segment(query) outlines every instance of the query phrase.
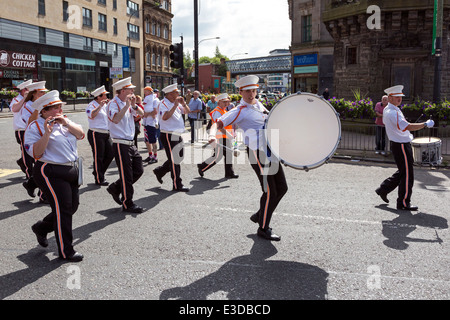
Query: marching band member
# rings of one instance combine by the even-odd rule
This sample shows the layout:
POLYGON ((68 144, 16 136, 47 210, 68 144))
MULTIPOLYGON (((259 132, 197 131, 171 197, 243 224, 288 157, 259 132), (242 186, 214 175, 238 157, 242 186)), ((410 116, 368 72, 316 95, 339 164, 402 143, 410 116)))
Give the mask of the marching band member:
POLYGON ((108 123, 108 119, 106 111, 106 106, 109 101, 107 97, 108 92, 106 91, 105 86, 101 86, 90 94, 95 98, 86 108, 86 113, 88 118, 89 128, 87 136, 93 155, 93 173, 96 186, 97 185, 109 185, 105 180, 105 173, 114 157, 109 131, 108 123))
MULTIPOLYGON (((41 81, 32 83, 27 86, 28 92, 27 96, 24 100, 24 104, 21 110, 21 115, 22 122, 27 125, 38 118, 38 111, 33 108, 32 104, 40 97, 49 91, 45 87, 47 81, 41 81)), ((34 191, 37 186, 33 179, 32 172, 33 174, 33 168, 35 161, 33 158, 27 155, 25 159, 25 162, 27 170, 27 176, 28 180, 22 184, 26 190, 29 196, 33 198, 35 197, 34 191)), ((39 193, 39 203, 47 203, 45 197, 41 191, 39 193)))
MULTIPOLYGON (((236 81, 235 86, 239 88, 239 92, 242 97, 240 105, 221 116, 211 128, 210 135, 215 135, 216 131, 224 128, 233 124, 244 131, 244 142, 247 146, 247 152, 250 163, 259 180, 263 193, 260 199, 260 207, 258 211, 250 217, 251 221, 260 224, 256 234, 265 239, 278 242, 281 238, 273 232, 269 226, 273 212, 288 189, 283 169, 277 160, 273 159, 268 156, 269 151, 264 140, 264 132, 263 130, 267 116, 265 107, 256 99, 259 79, 256 75, 249 75, 236 81)), ((216 138, 211 136, 210 142, 214 142, 216 138)))
MULTIPOLYGON (((232 147, 233 149, 233 130, 231 124, 221 130, 221 132, 218 132, 216 136, 217 144, 216 144, 213 156, 206 160, 202 163, 197 165, 198 169, 199 175, 203 177, 205 171, 209 170, 211 168, 225 155, 224 159, 225 165, 225 178, 234 179, 240 177, 234 173, 232 164, 233 154, 232 147)), ((218 106, 210 113, 211 121, 215 124, 219 118, 224 115, 227 111, 226 109, 230 103, 230 99, 227 93, 224 93, 217 96, 218 106)))
POLYGON ((84 133, 82 127, 66 118, 63 114, 62 107, 64 103, 60 100, 58 91, 54 90, 47 93, 35 101, 32 106, 39 114, 38 119, 30 123, 25 134, 25 147, 30 156, 37 159, 33 170, 35 182, 44 193, 53 211, 43 219, 32 226, 32 230, 36 235, 38 243, 44 247, 48 247, 47 234, 54 230, 60 258, 74 262, 81 261, 84 256, 73 249, 72 217, 79 207, 79 186, 77 141, 84 138, 84 133))
POLYGON ((185 131, 185 126, 182 114, 188 114, 190 110, 183 97, 179 95, 177 84, 173 84, 164 88, 165 98, 159 103, 160 122, 161 138, 167 157, 167 159, 162 166, 157 167, 153 171, 159 183, 163 183, 162 178, 166 173, 171 172, 173 191, 179 191, 186 192, 190 190, 183 186, 181 177, 180 176, 180 164, 184 157, 183 142, 181 134, 185 131))
POLYGON ((113 84, 116 95, 114 99, 110 101, 107 108, 107 112, 109 120, 109 129, 113 144, 113 150, 117 166, 119 170, 119 179, 108 186, 107 190, 112 196, 116 203, 122 205, 123 211, 133 213, 142 213, 144 209, 133 202, 133 198, 134 190, 133 185, 142 175, 144 171, 142 159, 134 143, 135 129, 134 117, 143 116, 143 110, 137 106, 134 91, 135 86, 131 83, 131 76, 113 84), (122 193, 122 198, 119 197, 122 193))
POLYGON ((19 166, 23 172, 27 175, 26 159, 25 159, 28 155, 23 147, 23 138, 27 124, 22 121, 21 116, 21 110, 25 102, 25 97, 27 96, 28 92, 27 86, 32 83, 32 80, 27 80, 16 86, 19 90, 19 95, 12 99, 10 104, 10 108, 13 113, 13 128, 15 132, 15 137, 17 142, 20 146, 21 154, 21 158, 16 161, 19 166))
POLYGON ((416 131, 427 127, 430 128, 434 126, 434 120, 428 120, 423 123, 408 123, 399 107, 401 104, 403 95, 402 91, 404 87, 402 85, 398 85, 385 89, 385 92, 388 96, 388 104, 383 111, 383 122, 386 128, 386 132, 391 143, 391 149, 398 169, 393 175, 382 182, 379 188, 376 189, 376 193, 387 203, 389 203, 387 195, 398 187, 397 210, 409 210, 413 211, 418 210, 418 206, 410 205, 411 197, 414 180, 413 161, 414 163, 412 148, 410 143, 413 137, 410 131, 416 131))

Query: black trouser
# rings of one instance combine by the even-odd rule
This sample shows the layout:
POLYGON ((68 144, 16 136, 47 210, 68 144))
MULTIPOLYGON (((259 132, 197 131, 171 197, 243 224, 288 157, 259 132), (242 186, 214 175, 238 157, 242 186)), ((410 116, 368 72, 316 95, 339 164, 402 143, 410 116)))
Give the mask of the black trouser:
POLYGON ((386 130, 384 126, 378 126, 377 124, 376 129, 376 150, 380 151, 384 151, 385 149, 385 144, 386 130))
POLYGON ((32 178, 33 172, 33 168, 35 161, 26 151, 24 144, 24 139, 25 131, 15 131, 15 135, 17 143, 20 145, 21 153, 21 157, 19 161, 24 165, 26 177, 28 179, 32 178))
POLYGON ((142 158, 139 153, 135 145, 129 145, 118 143, 113 143, 113 148, 115 159, 119 172, 119 179, 110 185, 113 192, 122 193, 122 204, 125 209, 133 206, 133 198, 134 190, 133 185, 142 175, 144 171, 142 158))
POLYGON ((189 118, 189 120, 191 131, 191 142, 192 144, 195 140, 195 127, 196 121, 198 121, 197 119, 189 118))
POLYGON ((225 156, 224 160, 225 164, 225 176, 230 176, 234 175, 232 163, 233 158, 232 143, 231 139, 223 138, 219 138, 217 142, 216 146, 214 150, 214 154, 209 158, 204 161, 200 166, 201 170, 204 172, 208 170, 218 163, 222 158, 224 154, 225 156))
POLYGON ((398 192, 397 205, 408 206, 410 203, 413 185, 414 184, 413 157, 412 147, 410 143, 401 143, 391 142, 391 150, 395 160, 398 170, 393 175, 382 182, 380 186, 380 191, 384 193, 389 193, 398 187, 398 192))
POLYGON ((178 135, 169 133, 161 132, 161 140, 167 156, 167 160, 160 166, 154 170, 158 176, 163 177, 166 173, 170 172, 171 174, 173 189, 179 189, 183 187, 182 182, 180 175, 180 165, 184 157, 184 148, 182 136, 178 135))
POLYGON ((114 156, 112 148, 112 142, 108 133, 95 132, 90 129, 88 132, 88 140, 92 150, 93 156, 93 173, 95 181, 97 184, 104 182, 105 178, 104 176, 106 171, 111 163, 114 156))
POLYGON ((35 182, 43 192, 51 207, 52 212, 36 225, 38 232, 44 234, 54 231, 60 257, 65 258, 75 253, 72 243, 73 239, 72 232, 72 216, 78 210, 79 202, 78 169, 74 166, 67 166, 44 163, 37 160, 33 170, 35 182))
POLYGON ((263 193, 260 199, 260 207, 257 213, 259 220, 259 226, 263 229, 269 228, 269 226, 273 212, 282 198, 286 193, 288 189, 283 169, 280 163, 276 162, 270 162, 265 153, 259 150, 258 151, 247 149, 248 157, 251 165, 257 176, 260 182, 263 193))

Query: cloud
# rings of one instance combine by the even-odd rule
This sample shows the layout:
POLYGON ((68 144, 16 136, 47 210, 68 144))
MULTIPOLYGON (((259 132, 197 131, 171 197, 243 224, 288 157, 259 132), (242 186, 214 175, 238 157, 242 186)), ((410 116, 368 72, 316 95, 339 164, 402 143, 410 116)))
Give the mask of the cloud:
MULTIPOLYGON (((220 1, 206 0, 199 0, 199 8, 198 29, 199 41, 209 38, 220 37, 220 40, 208 40, 201 43, 199 47, 199 56, 213 56, 217 45, 221 53, 231 58, 234 54, 234 58, 245 58, 267 56, 272 49, 288 49, 291 41, 291 22, 288 15, 288 5, 287 0, 224 0, 220 1), (248 55, 238 55, 242 53, 248 53, 248 55)), ((179 36, 183 34, 185 51, 189 51, 191 55, 194 48, 194 34, 193 1, 172 1, 173 24, 172 37, 174 42, 179 42, 179 36)))

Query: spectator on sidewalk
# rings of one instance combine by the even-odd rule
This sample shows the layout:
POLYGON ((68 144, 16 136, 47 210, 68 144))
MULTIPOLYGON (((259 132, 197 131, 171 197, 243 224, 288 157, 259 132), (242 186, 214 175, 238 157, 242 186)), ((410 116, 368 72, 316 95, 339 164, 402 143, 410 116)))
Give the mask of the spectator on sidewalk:
POLYGON ((375 107, 376 119, 375 118, 376 130, 376 146, 375 153, 378 154, 386 155, 385 147, 386 143, 386 131, 385 126, 383 122, 383 111, 386 106, 387 106, 388 102, 388 96, 384 95, 382 98, 381 102, 378 102, 375 107))
POLYGON ((200 92, 198 91, 194 91, 193 96, 193 97, 188 105, 189 105, 190 111, 188 115, 188 117, 191 129, 191 144, 194 143, 195 139, 195 125, 197 121, 200 117, 200 113, 202 112, 202 102, 199 97, 200 97, 200 92))

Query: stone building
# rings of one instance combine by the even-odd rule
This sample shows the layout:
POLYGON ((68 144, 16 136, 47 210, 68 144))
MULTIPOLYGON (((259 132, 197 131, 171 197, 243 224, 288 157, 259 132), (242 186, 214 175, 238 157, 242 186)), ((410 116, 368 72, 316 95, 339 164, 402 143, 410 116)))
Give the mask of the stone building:
MULTIPOLYGON (((353 98, 353 90, 360 90, 361 94, 366 95, 378 101, 384 93, 384 89, 393 85, 404 84, 405 101, 410 102, 418 98, 431 101, 433 98, 435 58, 432 54, 433 17, 434 1, 430 0, 326 0, 322 18, 325 25, 334 40, 334 76, 333 95, 342 98, 353 98), (367 9, 370 5, 375 5, 375 11, 367 9)), ((450 58, 449 54, 450 44, 450 1, 444 1, 442 49, 441 98, 450 97, 450 58)))

